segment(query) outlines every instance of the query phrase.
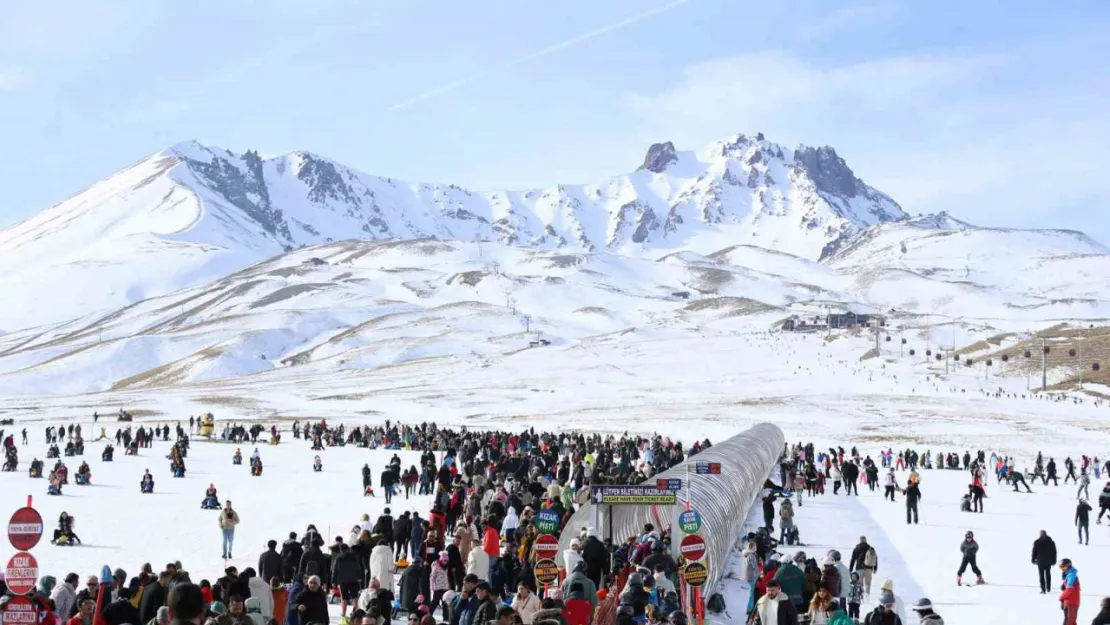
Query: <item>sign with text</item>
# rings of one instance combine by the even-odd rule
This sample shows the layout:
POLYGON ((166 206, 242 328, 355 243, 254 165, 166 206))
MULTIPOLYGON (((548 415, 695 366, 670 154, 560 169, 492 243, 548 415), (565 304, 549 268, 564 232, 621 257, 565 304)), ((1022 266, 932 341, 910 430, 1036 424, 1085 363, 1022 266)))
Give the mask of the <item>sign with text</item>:
POLYGON ((11 597, 0 613, 0 624, 5 625, 36 625, 38 619, 35 607, 31 600, 26 597, 20 596, 11 597))
POLYGON ((678 520, 681 531, 686 534, 693 534, 698 532, 702 525, 702 520, 699 513, 695 510, 691 509, 685 511, 680 514, 678 520))
POLYGON ((558 579, 560 571, 554 560, 547 559, 537 561, 534 567, 534 575, 537 582, 546 586, 558 579))
POLYGON ((535 554, 538 559, 553 559, 557 554, 559 549, 558 540, 553 534, 544 534, 537 537, 533 547, 535 554))
POLYGON ((698 562, 694 562, 685 566, 682 571, 682 577, 690 586, 697 587, 704 585, 708 578, 708 570, 706 566, 698 562))
POLYGON ((650 486, 595 486, 593 493, 593 500, 595 504, 615 505, 677 505, 677 492, 663 490, 650 486))
POLYGON ((719 475, 721 472, 721 463, 700 461, 695 464, 695 473, 698 475, 719 475))
POLYGON ((706 552, 706 544, 704 540, 700 535, 695 534, 691 534, 684 537, 680 544, 680 553, 689 561, 697 561, 704 557, 706 552))
POLYGON ((678 478, 665 478, 656 480, 656 489, 663 491, 671 491, 676 492, 682 490, 682 479, 678 478))
POLYGON ((558 530, 560 523, 560 518, 558 513, 552 510, 541 510, 536 513, 534 521, 537 531, 543 534, 553 534, 558 530))
POLYGON ((39 543, 43 534, 43 521, 41 516, 34 508, 24 507, 15 511, 10 519, 8 527, 8 537, 11 544, 16 550, 25 551, 31 549, 39 543))
POLYGON ((36 559, 28 552, 18 552, 10 559, 5 569, 5 577, 8 588, 11 593, 17 595, 24 595, 33 591, 39 576, 39 568, 36 559))

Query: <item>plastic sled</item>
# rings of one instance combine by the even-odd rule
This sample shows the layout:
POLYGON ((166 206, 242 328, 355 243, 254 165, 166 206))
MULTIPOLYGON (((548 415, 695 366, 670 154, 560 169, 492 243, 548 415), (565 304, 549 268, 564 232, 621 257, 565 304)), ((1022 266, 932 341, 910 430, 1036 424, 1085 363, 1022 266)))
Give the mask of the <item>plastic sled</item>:
POLYGON ((241 465, 242 463, 242 458, 240 457, 233 457, 232 461, 233 465, 241 465))
POLYGON ((313 471, 316 472, 322 472, 322 465, 314 465, 313 467, 313 471))
POLYGON ((89 484, 89 478, 82 474, 76 474, 75 477, 75 484, 84 486, 89 484))
POLYGON ((145 494, 149 494, 153 492, 153 486, 149 486, 145 484, 140 486, 141 493, 145 494))
POLYGON ((50 485, 47 492, 48 495, 61 495, 61 490, 58 486, 50 485))

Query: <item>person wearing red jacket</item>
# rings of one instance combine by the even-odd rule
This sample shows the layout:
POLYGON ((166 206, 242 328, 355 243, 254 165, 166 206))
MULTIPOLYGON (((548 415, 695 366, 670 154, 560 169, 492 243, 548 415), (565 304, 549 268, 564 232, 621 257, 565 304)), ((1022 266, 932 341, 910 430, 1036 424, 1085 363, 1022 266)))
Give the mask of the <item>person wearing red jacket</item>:
POLYGON ((1077 570, 1072 564, 1070 559, 1064 558, 1059 565, 1064 581, 1061 585, 1061 594, 1059 598, 1064 615, 1064 625, 1077 625, 1077 618, 1080 602, 1081 588, 1077 570))

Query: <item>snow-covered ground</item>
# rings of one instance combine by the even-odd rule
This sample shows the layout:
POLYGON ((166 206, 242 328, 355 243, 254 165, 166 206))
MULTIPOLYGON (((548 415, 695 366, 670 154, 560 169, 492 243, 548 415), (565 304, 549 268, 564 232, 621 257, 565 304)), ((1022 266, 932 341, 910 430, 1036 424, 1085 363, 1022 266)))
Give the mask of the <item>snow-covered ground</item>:
MULTIPOLYGON (((794 508, 803 546, 780 546, 779 552, 792 557, 799 549, 820 561, 831 549, 839 550, 846 561, 860 537, 865 535, 878 554, 879 564, 872 585, 872 600, 861 607, 861 618, 876 607, 879 586, 889 578, 907 611, 919 598, 928 597, 947 623, 1055 623, 1061 619, 1059 600, 1060 569, 1053 567, 1053 591, 1047 595, 1039 594, 1037 567, 1031 564, 1032 543, 1043 529, 1054 539, 1059 558, 1070 558, 1080 575, 1082 594, 1079 623, 1088 623, 1098 611, 1099 600, 1110 595, 1110 577, 1106 573, 1106 562, 1110 555, 1110 525, 1096 525, 1092 517, 1089 545, 1079 545, 1075 526, 1076 486, 1030 484, 1034 494, 1016 493, 991 479, 982 514, 959 512, 959 501, 969 482, 967 471, 921 470, 920 524, 907 525, 904 498, 900 493, 894 503, 883 499, 881 488, 873 492, 861 487, 860 496, 832 496, 831 481, 825 495, 803 499, 803 506, 794 508), (968 588, 976 578, 969 568, 965 573, 962 587, 955 584, 961 557, 959 547, 966 531, 973 531, 979 546, 978 563, 987 584, 968 588)), ((724 622, 742 623, 748 587, 734 576, 739 573, 738 561, 732 561, 734 577, 726 580, 723 587, 728 607, 724 622)), ((1107 480, 1092 480, 1090 490, 1097 515, 1097 495, 1107 480)), ((749 520, 753 528, 762 524, 762 510, 756 505, 749 520)), ((877 457, 880 447, 861 447, 860 452, 877 457)), ((905 486, 907 472, 898 472, 899 482, 905 486)), ((918 622, 910 611, 906 625, 918 622)))
MULTIPOLYGON (((165 563, 180 560, 194 581, 222 576, 221 535, 217 523, 218 511, 200 509, 208 485, 213 484, 222 503, 230 499, 240 516, 231 565, 256 567, 268 540, 284 541, 292 530, 302 537, 308 524, 315 524, 329 545, 339 535, 348 543, 350 531, 364 513, 375 521, 387 506, 379 488, 376 497, 363 497, 361 467, 369 463, 376 486, 381 472, 397 452, 405 468, 419 464, 420 452, 337 448, 315 453, 306 441, 294 439, 288 430, 279 446, 258 445, 264 468, 262 476, 251 477, 247 461, 255 446, 194 439, 185 462, 187 469, 185 478, 172 478, 167 457, 172 442, 159 442, 128 457, 119 446, 111 463, 100 461, 105 441, 88 443, 84 457, 62 458, 71 474, 61 496, 48 496, 46 479, 29 479, 26 469, 33 458, 43 459, 47 473, 56 461, 47 459, 42 425, 29 428, 29 446, 20 448, 20 472, 0 474, 0 515, 6 518, 32 494, 34 506, 43 516, 47 534, 33 551, 44 574, 53 574, 59 581, 71 570, 85 576, 99 571, 105 563, 137 575, 140 565, 148 561, 159 571, 165 563), (84 542, 80 547, 56 547, 48 543, 62 511, 76 517, 75 531, 84 542), (93 476, 89 486, 76 486, 73 477, 82 460, 88 462, 93 476), (138 483, 148 468, 156 480, 154 494, 141 494, 138 483), (231 457, 237 448, 243 452, 244 464, 233 466, 231 457), (320 454, 324 471, 312 472, 313 457, 320 454)), ((425 519, 431 498, 399 496, 389 506, 395 515, 416 509, 425 519)), ((112 436, 118 425, 108 416, 95 429, 90 418, 80 420, 86 436, 104 426, 112 436)))

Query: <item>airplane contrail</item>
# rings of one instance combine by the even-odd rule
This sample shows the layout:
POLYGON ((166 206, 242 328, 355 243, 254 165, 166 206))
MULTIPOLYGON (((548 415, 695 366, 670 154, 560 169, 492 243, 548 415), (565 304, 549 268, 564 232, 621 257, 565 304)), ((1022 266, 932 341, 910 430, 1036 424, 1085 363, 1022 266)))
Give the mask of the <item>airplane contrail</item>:
POLYGON ((485 68, 477 72, 398 102, 386 109, 392 111, 400 110, 420 102, 456 89, 469 83, 495 73, 506 70, 565 49, 583 42, 650 18, 688 3, 693 0, 675 0, 655 8, 623 19, 619 21, 575 36, 507 62, 485 68))

